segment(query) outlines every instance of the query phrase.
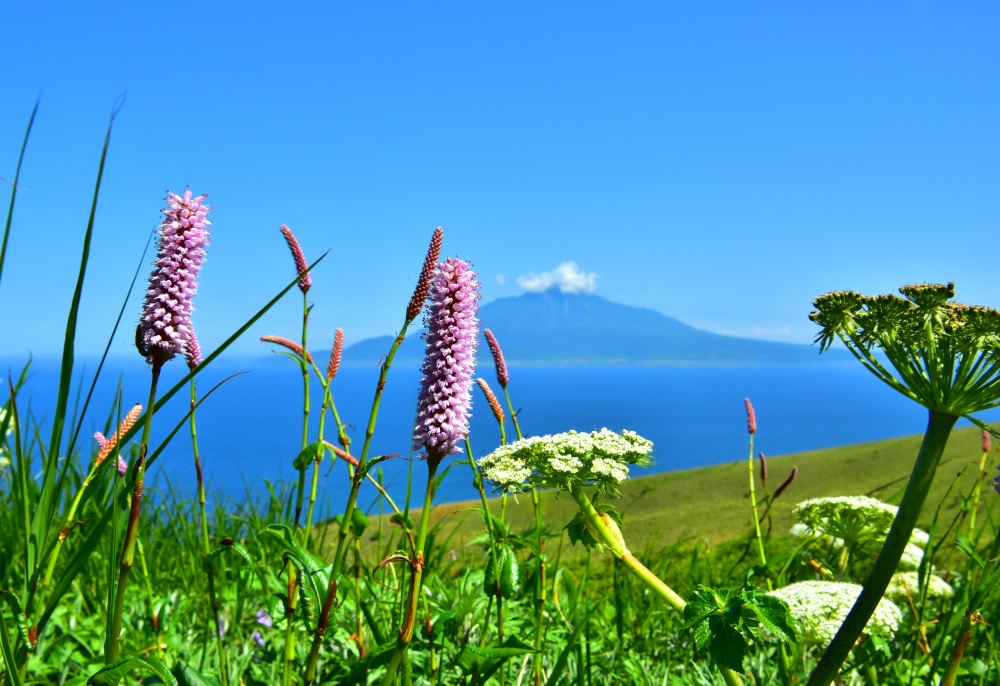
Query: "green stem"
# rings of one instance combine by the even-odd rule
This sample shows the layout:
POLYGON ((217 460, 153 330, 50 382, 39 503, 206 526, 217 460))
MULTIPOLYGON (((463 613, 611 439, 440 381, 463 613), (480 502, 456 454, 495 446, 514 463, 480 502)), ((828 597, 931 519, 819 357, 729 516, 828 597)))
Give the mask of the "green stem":
MULTIPOLYGON (((638 578, 670 605, 673 609, 682 614, 686 605, 685 601, 663 581, 637 559, 627 548, 620 532, 607 515, 599 512, 585 493, 581 483, 575 482, 570 485, 569 492, 577 504, 590 532, 619 560, 626 569, 638 578)), ((718 666, 725 681, 730 686, 742 686, 742 680, 732 669, 718 666)))
MULTIPOLYGON (((195 378, 190 381, 191 395, 190 401, 191 409, 189 421, 194 461, 196 472, 198 495, 199 511, 202 539, 202 552, 205 560, 211 551, 206 509, 206 498, 197 435, 196 417, 197 397, 195 378)), ((222 638, 219 631, 219 622, 220 618, 218 602, 215 590, 214 567, 209 563, 206 573, 209 599, 212 622, 211 630, 215 640, 219 663, 219 673, 222 686, 228 686, 228 672, 226 655, 222 638)))
POLYGON ((409 325, 413 321, 407 319, 393 343, 382 366, 374 397, 361 453, 358 459, 359 463, 345 509, 343 522, 339 530, 337 547, 334 559, 333 576, 339 575, 343 565, 347 550, 346 544, 350 525, 352 520, 359 488, 367 471, 366 464, 371 442, 374 434, 382 394, 388 373, 395 355, 404 338, 409 325))
POLYGON ((748 470, 749 476, 749 489, 752 511, 755 535, 758 546, 759 554, 762 566, 766 566, 767 562, 762 534, 760 527, 760 520, 758 514, 757 502, 755 493, 754 452, 754 434, 750 432, 749 443, 748 470))
POLYGON ((105 664, 111 664, 119 660, 120 640, 125 593, 129 573, 134 562, 144 480, 146 454, 148 450, 156 392, 162 362, 153 362, 149 397, 138 459, 134 467, 134 483, 130 513, 125 534, 111 618, 110 630, 105 640, 105 664))
POLYGON ((953 686, 957 677, 962 657, 971 637, 972 624, 978 619, 978 613, 970 609, 966 611, 962 621, 959 635, 951 655, 947 666, 942 676, 940 686, 953 686))
POLYGON ((807 686, 827 686, 832 682, 863 631, 884 593, 907 544, 931 485, 938 465, 957 417, 930 411, 928 424, 918 456, 895 518, 871 573, 857 601, 811 675, 807 686))
POLYGON ((383 686, 391 686, 413 636, 419 599, 421 594, 422 578, 425 560, 424 554, 435 487, 435 477, 440 457, 427 456, 428 474, 424 503, 411 565, 411 582, 405 607, 403 621, 391 659, 382 682, 383 686))
MULTIPOLYGON (((303 317, 301 343, 302 347, 302 356, 300 360, 300 364, 303 380, 303 413, 302 446, 303 451, 308 444, 310 403, 309 384, 309 365, 308 361, 309 355, 307 345, 307 335, 309 308, 306 292, 303 292, 303 317)), ((304 467, 298 470, 299 474, 294 517, 295 526, 298 526, 303 503, 306 468, 304 467)))

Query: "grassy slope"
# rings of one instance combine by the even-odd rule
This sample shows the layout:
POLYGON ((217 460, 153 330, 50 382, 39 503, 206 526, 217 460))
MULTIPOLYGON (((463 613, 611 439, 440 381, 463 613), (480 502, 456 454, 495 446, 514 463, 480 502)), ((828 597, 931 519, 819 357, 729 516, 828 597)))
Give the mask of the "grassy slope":
MULTIPOLYGON (((733 463, 641 477, 628 482, 615 506, 625 511, 625 535, 631 549, 638 551, 648 544, 655 548, 664 547, 684 538, 704 538, 713 546, 749 531, 751 519, 746 459, 733 463)), ((800 474, 775 504, 772 513, 775 534, 784 534, 793 523, 792 508, 803 499, 826 496, 867 494, 897 503, 918 451, 922 434, 900 438, 769 458, 769 489, 773 490, 796 465, 800 474)), ((974 483, 981 454, 981 433, 973 426, 953 432, 919 525, 926 526, 957 474, 966 467, 960 486, 945 499, 941 523, 949 523, 974 483)), ((468 509, 481 506, 478 502, 441 505, 433 510, 434 521, 442 521, 443 534, 455 530, 449 546, 458 550, 481 531, 481 519, 468 509)), ((577 512, 571 499, 553 492, 542 493, 546 522, 558 532, 577 512)), ((520 496, 520 503, 509 502, 508 519, 516 532, 527 528, 533 515, 529 496, 520 496)), ((983 485, 982 500, 987 505, 1000 505, 989 480, 983 485)), ((447 479, 467 478, 468 469, 457 465, 447 479)), ((490 511, 499 515, 499 502, 493 499, 490 511)), ((757 482, 758 499, 763 495, 757 482)))

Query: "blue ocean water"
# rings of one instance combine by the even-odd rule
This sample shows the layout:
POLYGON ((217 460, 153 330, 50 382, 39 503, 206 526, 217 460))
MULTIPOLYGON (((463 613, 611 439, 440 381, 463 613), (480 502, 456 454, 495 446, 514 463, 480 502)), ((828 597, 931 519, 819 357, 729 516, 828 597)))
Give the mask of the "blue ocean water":
MULTIPOLYGON (((524 435, 602 428, 631 429, 653 441, 655 462, 649 472, 663 472, 746 459, 747 441, 744 397, 752 399, 758 420, 757 448, 772 456, 923 432, 927 411, 881 383, 854 361, 758 367, 512 367, 509 389, 524 435)), ((223 383, 197 410, 198 439, 207 486, 214 496, 238 501, 266 494, 265 478, 275 483, 294 481, 298 475, 291 464, 300 450, 302 426, 302 377, 292 360, 277 355, 274 360, 219 360, 199 375, 198 392, 205 393, 232 374, 245 372, 223 383)), ((390 494, 402 500, 406 487, 410 438, 420 374, 416 369, 392 369, 384 392, 371 455, 399 454, 381 465, 390 494)), ((83 425, 82 440, 89 448, 94 430, 104 430, 120 378, 124 410, 147 399, 149 370, 142 362, 116 361, 108 363, 83 425)), ((353 452, 360 452, 378 374, 378 367, 343 367, 334 382, 334 397, 342 420, 349 425, 353 452)), ((174 488, 193 494, 196 485, 189 431, 182 429, 149 472, 153 488, 164 488, 167 478, 174 488)), ((57 369, 55 362, 35 361, 30 381, 18 399, 22 413, 29 404, 36 418, 44 422, 54 409, 57 369)), ((470 441, 477 457, 498 446, 498 427, 480 391, 476 388, 470 441)), ((320 500, 335 513, 344 503, 348 486, 345 466, 339 462, 330 470, 326 464, 320 478, 320 500)), ((157 445, 187 412, 190 394, 185 387, 155 418, 152 445, 157 445)), ((438 501, 476 499, 468 466, 456 465, 445 479, 438 501)), ((165 366, 159 389, 166 391, 187 371, 180 361, 165 366)), ((312 380, 312 438, 320 408, 319 384, 312 380)), ((413 462, 415 482, 422 489, 423 463, 413 462)), ((335 443, 336 428, 327 420, 326 437, 335 443)), ((491 364, 483 375, 497 390, 491 364)), ((375 491, 366 485, 363 502, 372 502, 375 491)), ((91 376, 96 364, 82 366, 91 376)), ((514 438, 508 417, 508 441, 514 438)))

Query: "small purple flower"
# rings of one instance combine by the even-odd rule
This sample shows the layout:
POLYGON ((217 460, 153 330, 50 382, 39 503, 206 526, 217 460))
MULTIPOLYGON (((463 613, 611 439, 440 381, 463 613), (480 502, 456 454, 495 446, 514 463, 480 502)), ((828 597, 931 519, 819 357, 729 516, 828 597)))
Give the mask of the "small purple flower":
POLYGON ((125 476, 128 468, 128 464, 119 453, 117 467, 118 471, 121 476, 125 476))
POLYGON ((257 623, 266 627, 273 627, 273 621, 267 610, 262 608, 257 611, 257 623))
POLYGON ((430 292, 430 306, 424 320, 427 327, 425 356, 418 405, 418 414, 414 430, 414 450, 425 450, 428 461, 435 466, 448 454, 459 452, 458 444, 468 432, 476 346, 478 342, 478 319, 479 285, 468 263, 458 258, 450 258, 438 265, 430 292))
POLYGON ((252 639, 261 647, 265 646, 266 642, 262 636, 259 631, 254 631, 252 635, 252 639))
POLYGON ((150 364, 161 365, 179 353, 184 355, 191 331, 192 298, 197 289, 197 276, 205 257, 205 251, 209 238, 207 215, 210 208, 204 204, 205 195, 194 197, 188 189, 182 196, 168 192, 167 201, 168 207, 163 210, 165 216, 158 232, 158 254, 151 274, 136 336, 137 347, 150 364))
MULTIPOLYGON (((1000 476, 998 476, 994 478, 994 487, 998 494, 1000 494, 1000 476)), ((1000 469, 1000 466, 998 466, 997 469, 1000 469)))

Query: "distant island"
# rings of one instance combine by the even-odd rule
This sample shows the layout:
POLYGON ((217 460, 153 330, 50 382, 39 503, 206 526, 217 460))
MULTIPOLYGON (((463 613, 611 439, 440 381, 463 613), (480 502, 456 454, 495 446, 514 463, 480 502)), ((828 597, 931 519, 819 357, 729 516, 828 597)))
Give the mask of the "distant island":
MULTIPOLYGON (((481 327, 491 329, 502 347, 507 363, 512 366, 766 365, 772 364, 813 363, 828 359, 845 359, 843 351, 829 351, 820 357, 818 347, 721 335, 699 330, 654 310, 615 303, 596 295, 568 294, 552 289, 542 293, 531 293, 498 299, 482 306, 480 312, 481 327)), ((343 365, 374 365, 390 349, 393 336, 381 336, 363 340, 343 350, 343 365)), ((423 359, 424 343, 418 330, 411 330, 395 357, 394 365, 418 366, 423 359)), ((481 337, 480 359, 488 360, 490 353, 481 337)), ((324 359, 329 353, 316 351, 317 359, 324 359)))

